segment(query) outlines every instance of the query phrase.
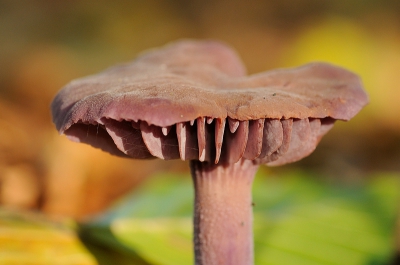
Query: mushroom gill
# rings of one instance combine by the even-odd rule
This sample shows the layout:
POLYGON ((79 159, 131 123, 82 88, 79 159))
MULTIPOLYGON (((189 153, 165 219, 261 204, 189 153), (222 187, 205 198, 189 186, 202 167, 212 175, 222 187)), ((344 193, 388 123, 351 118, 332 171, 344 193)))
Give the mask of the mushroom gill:
POLYGON ((100 146, 104 142, 108 145, 112 142, 118 150, 127 156, 138 159, 160 158, 165 160, 180 159, 185 161, 198 160, 202 162, 221 163, 235 163, 242 158, 252 160, 258 164, 264 164, 275 166, 297 161, 311 153, 316 147, 321 137, 333 127, 333 122, 330 118, 322 119, 315 118, 297 119, 263 119, 244 121, 240 121, 229 118, 224 119, 204 117, 198 117, 194 123, 190 121, 180 122, 175 125, 167 127, 161 127, 154 125, 150 125, 145 121, 130 122, 126 121, 118 121, 104 117, 99 125, 86 125, 82 123, 73 124, 65 133, 69 135, 73 134, 81 142, 94 141, 87 134, 91 127, 96 128, 96 137, 100 146), (111 141, 107 140, 107 134, 111 141))

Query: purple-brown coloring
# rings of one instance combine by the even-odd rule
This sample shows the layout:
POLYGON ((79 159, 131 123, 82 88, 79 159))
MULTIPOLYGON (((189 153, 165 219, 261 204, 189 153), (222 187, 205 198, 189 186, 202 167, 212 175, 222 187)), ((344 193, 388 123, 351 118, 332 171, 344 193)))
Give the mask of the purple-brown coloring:
POLYGON ((73 141, 86 143, 115 155, 140 159, 160 158, 189 160, 195 189, 194 238, 195 260, 197 265, 231 264, 244 265, 253 264, 251 184, 259 164, 276 166, 297 161, 313 152, 321 138, 332 128, 335 120, 348 120, 358 113, 369 101, 358 76, 344 69, 325 63, 313 63, 290 69, 278 69, 248 76, 243 65, 235 52, 225 45, 215 41, 196 41, 184 40, 143 54, 131 63, 113 67, 99 74, 72 81, 58 93, 52 104, 53 120, 58 130, 73 141))

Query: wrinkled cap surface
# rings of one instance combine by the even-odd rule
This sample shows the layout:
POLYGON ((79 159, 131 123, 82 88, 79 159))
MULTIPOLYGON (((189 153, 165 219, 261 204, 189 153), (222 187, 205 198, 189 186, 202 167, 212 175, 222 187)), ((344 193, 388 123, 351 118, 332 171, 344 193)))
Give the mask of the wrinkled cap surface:
POLYGON ((87 143, 116 155, 142 159, 152 158, 193 160, 232 163, 243 157, 261 164, 279 165, 299 160, 313 151, 321 138, 332 126, 335 120, 350 120, 369 100, 358 77, 349 71, 324 63, 314 63, 291 69, 280 69, 247 76, 245 69, 235 52, 221 43, 209 41, 180 41, 143 54, 131 63, 113 67, 99 74, 72 81, 59 92, 52 103, 53 120, 58 130, 72 140, 87 143))

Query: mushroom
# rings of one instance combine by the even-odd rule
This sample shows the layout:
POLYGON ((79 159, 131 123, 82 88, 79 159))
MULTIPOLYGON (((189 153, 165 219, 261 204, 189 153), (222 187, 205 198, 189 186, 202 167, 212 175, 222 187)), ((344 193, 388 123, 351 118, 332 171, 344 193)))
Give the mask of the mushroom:
POLYGON ((59 92, 52 103, 53 120, 58 130, 72 141, 86 143, 115 155, 139 159, 149 159, 153 158, 189 160, 195 191, 194 214, 194 241, 195 263, 199 265, 230 264, 244 265, 253 264, 252 210, 251 189, 254 176, 260 164, 276 166, 297 161, 311 153, 316 147, 322 136, 330 130, 336 120, 350 120, 369 100, 358 77, 349 71, 324 63, 313 63, 293 69, 280 69, 246 76, 245 69, 237 55, 230 48, 218 42, 185 40, 173 43, 162 48, 148 51, 131 63, 113 67, 99 74, 72 81, 59 92))

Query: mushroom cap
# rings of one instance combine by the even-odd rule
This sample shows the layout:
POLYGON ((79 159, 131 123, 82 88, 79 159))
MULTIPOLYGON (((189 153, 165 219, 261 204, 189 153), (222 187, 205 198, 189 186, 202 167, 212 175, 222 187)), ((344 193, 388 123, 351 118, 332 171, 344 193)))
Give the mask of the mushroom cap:
POLYGON ((243 157, 257 162, 278 165, 298 160, 312 152, 320 139, 332 126, 334 120, 350 120, 369 100, 358 77, 347 70, 324 63, 313 63, 290 69, 279 69, 248 76, 238 56, 227 45, 212 41, 193 41, 185 40, 168 45, 164 48, 151 50, 143 54, 131 63, 113 67, 99 74, 72 81, 59 92, 52 103, 53 120, 59 132, 67 135, 71 140, 88 143, 113 154, 143 159, 157 157, 165 159, 179 158, 189 160, 234 162, 243 157))

